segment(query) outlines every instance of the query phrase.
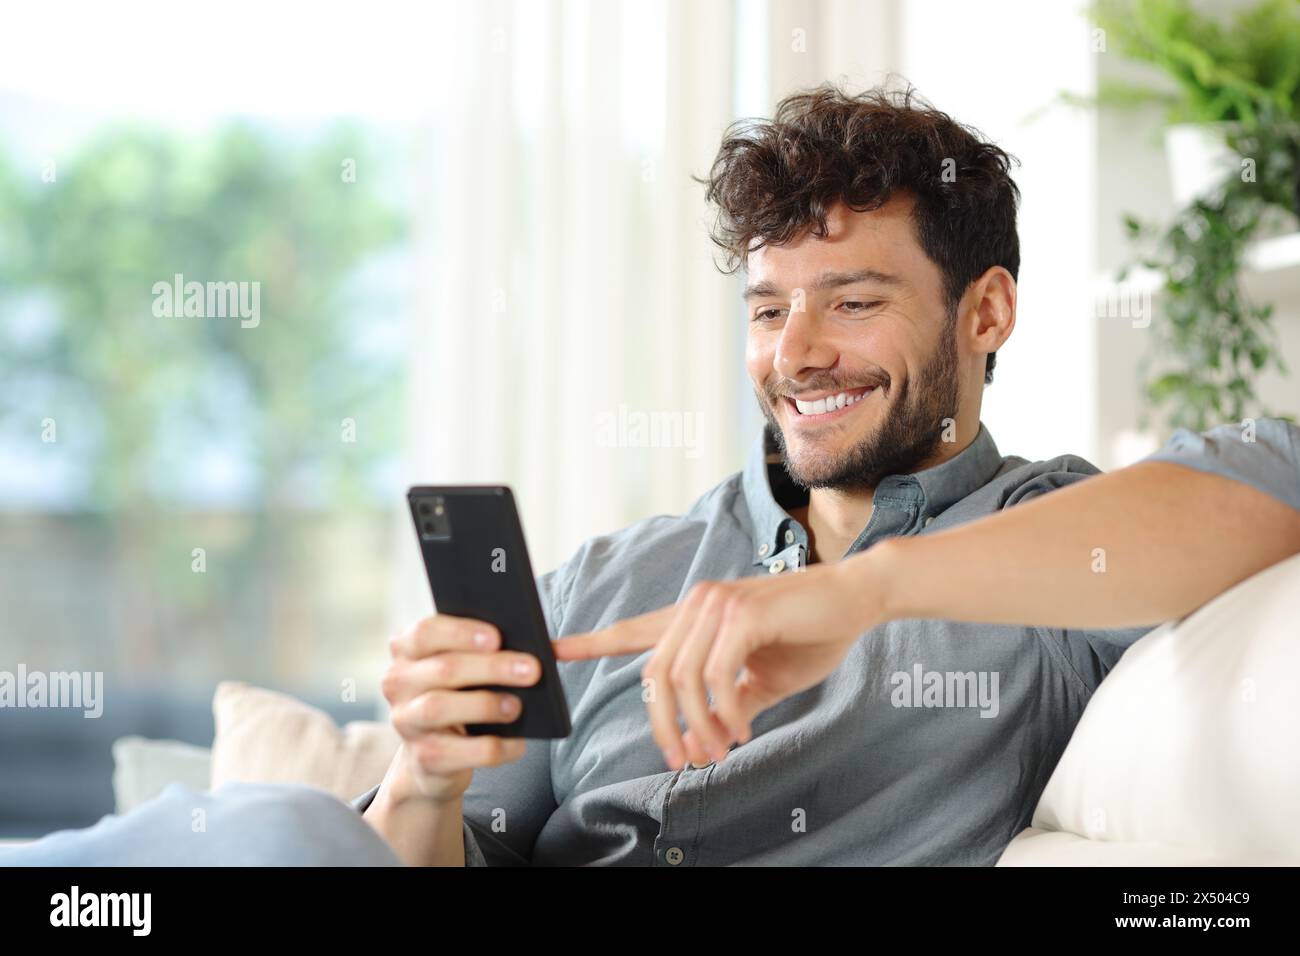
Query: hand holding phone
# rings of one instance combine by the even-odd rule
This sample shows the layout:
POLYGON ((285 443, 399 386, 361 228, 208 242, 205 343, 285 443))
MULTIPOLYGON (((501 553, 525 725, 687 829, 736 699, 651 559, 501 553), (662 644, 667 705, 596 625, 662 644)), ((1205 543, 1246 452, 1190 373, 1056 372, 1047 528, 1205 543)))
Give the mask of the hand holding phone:
POLYGON ((510 762, 525 755, 524 738, 562 738, 571 732, 569 713, 514 502, 509 489, 498 486, 411 487, 408 502, 437 611, 389 643, 393 661, 381 684, 403 745, 385 781, 386 798, 400 804, 408 797, 429 797, 444 802, 457 798, 469 787, 474 768, 510 762))
MULTIPOLYGON (((476 722, 466 724, 466 733, 547 739, 567 737, 571 731, 570 718, 513 495, 505 486, 417 486, 408 491, 408 500, 437 613, 487 622, 498 631, 502 650, 535 656, 542 678, 529 686, 515 689, 522 702, 522 714, 505 726, 476 722)), ((476 685, 492 691, 507 690, 506 684, 488 675, 476 685)))
POLYGON ((511 762, 525 755, 525 743, 522 738, 486 733, 470 736, 465 725, 506 727, 520 716, 520 690, 535 685, 542 675, 540 663, 533 655, 501 649, 501 637, 495 626, 487 622, 436 613, 390 641, 392 662, 382 681, 382 692, 390 704, 392 724, 404 741, 384 786, 398 803, 409 797, 425 797, 444 802, 458 797, 469 787, 474 769, 511 762), (489 684, 503 689, 480 689, 489 684))

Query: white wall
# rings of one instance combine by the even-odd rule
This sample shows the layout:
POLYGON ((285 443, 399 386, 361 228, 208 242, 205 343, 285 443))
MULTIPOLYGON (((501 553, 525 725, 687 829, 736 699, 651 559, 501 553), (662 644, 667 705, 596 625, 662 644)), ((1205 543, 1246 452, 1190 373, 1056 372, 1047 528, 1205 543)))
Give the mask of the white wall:
POLYGON ((972 4, 948 0, 929 0, 903 4, 899 68, 935 105, 986 134, 1023 163, 1013 174, 1023 196, 1020 217, 1021 264, 1017 326, 1007 346, 999 353, 994 383, 986 389, 983 417, 1003 452, 1035 459, 1070 452, 1094 459, 1098 451, 1096 362, 1092 286, 1095 271, 1096 185, 1094 123, 1091 117, 1058 106, 1029 119, 1064 89, 1084 94, 1093 90, 1095 71, 1089 28, 1074 4, 1016 0, 972 4))

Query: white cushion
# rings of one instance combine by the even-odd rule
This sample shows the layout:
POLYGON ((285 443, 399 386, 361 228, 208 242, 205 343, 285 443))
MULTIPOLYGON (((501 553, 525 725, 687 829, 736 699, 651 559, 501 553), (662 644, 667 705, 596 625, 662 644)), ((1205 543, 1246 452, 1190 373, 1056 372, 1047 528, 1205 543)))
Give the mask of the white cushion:
POLYGON ((1018 834, 999 859, 997 866, 1204 866, 1221 865, 1223 861, 1198 850, 1156 843, 1104 842, 1065 832, 1046 830, 1030 827, 1018 834))
POLYGON ((1246 580, 1179 622, 1164 624, 1133 645, 1093 695, 1036 809, 1030 829, 1015 837, 998 865, 1165 863, 1263 865, 1300 863, 1300 689, 1300 558, 1299 554, 1246 580))
POLYGON ((113 742, 112 751, 114 761, 113 784, 116 813, 123 814, 159 794, 169 783, 179 782, 201 792, 209 788, 211 753, 209 749, 178 741, 149 739, 138 736, 125 736, 113 742))

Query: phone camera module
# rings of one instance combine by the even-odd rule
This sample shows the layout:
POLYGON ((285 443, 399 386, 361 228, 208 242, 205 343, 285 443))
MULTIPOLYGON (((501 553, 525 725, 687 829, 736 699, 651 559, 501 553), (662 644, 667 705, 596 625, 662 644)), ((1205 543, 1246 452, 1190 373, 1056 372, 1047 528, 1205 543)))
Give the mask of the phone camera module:
POLYGON ((421 539, 428 541, 449 541, 451 537, 450 519, 445 507, 443 498, 440 496, 414 502, 414 509, 417 527, 421 539))

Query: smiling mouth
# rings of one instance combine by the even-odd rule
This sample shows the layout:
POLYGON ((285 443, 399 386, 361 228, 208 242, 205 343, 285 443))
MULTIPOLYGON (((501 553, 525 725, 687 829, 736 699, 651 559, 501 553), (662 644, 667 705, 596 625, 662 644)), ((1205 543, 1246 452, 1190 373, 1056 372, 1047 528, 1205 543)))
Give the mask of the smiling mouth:
POLYGON ((866 386, 820 396, 811 400, 784 396, 783 400, 794 413, 794 417, 799 419, 820 420, 827 420, 834 416, 842 415, 876 391, 876 386, 866 386))

